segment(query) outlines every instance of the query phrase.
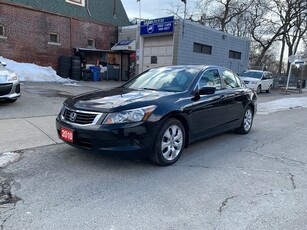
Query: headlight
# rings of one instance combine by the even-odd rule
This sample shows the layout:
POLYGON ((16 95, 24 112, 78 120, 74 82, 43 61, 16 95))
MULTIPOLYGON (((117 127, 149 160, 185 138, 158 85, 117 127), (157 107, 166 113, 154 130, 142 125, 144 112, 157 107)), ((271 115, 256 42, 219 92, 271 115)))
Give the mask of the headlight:
POLYGON ((7 78, 8 81, 13 81, 18 80, 18 78, 16 74, 15 73, 11 73, 7 78))
POLYGON ((155 110, 156 106, 154 105, 146 107, 136 109, 123 111, 116 113, 112 113, 108 114, 104 121, 103 120, 103 124, 115 124, 126 123, 143 121, 148 119, 148 118, 152 113, 155 110))

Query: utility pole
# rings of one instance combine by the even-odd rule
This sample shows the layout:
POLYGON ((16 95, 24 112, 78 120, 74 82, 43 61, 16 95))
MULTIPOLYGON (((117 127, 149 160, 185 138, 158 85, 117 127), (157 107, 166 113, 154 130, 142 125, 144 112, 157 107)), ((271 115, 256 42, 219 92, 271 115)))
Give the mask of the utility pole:
POLYGON ((138 59, 137 65, 138 67, 137 75, 138 74, 142 72, 143 72, 143 39, 140 35, 141 19, 141 0, 136 0, 139 4, 139 16, 137 22, 137 32, 136 36, 137 44, 136 52, 138 59))
POLYGON ((186 1, 188 0, 180 0, 185 4, 184 13, 183 25, 182 38, 184 35, 185 26, 186 14, 186 8, 187 2, 186 1))

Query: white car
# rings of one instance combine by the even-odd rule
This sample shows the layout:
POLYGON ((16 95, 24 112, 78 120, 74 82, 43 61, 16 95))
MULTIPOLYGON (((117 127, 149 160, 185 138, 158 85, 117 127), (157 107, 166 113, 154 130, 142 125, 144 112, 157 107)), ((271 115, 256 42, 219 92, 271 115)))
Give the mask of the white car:
POLYGON ((267 71, 253 70, 247 70, 243 72, 240 75, 241 80, 245 83, 246 86, 250 88, 255 90, 258 93, 262 92, 260 91, 265 91, 269 94, 273 86, 273 78, 272 73, 267 71))
POLYGON ((2 99, 8 102, 15 102, 20 95, 21 95, 20 88, 20 83, 18 77, 15 72, 12 71, 6 68, 5 69, 6 63, 0 61, 0 100, 2 100, 2 99))

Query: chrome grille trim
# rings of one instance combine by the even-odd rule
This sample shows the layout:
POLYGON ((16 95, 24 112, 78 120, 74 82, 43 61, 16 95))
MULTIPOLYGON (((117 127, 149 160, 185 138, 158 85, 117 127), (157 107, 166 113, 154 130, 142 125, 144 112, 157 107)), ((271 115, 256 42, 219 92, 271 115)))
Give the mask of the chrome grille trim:
POLYGON ((103 114, 104 113, 93 112, 78 110, 73 110, 69 108, 65 107, 64 108, 61 114, 61 119, 65 122, 69 124, 71 124, 79 126, 85 126, 96 125, 98 121, 99 121, 103 114), (72 113, 74 112, 77 114, 76 119, 75 121, 71 121, 69 118, 70 114, 72 113))

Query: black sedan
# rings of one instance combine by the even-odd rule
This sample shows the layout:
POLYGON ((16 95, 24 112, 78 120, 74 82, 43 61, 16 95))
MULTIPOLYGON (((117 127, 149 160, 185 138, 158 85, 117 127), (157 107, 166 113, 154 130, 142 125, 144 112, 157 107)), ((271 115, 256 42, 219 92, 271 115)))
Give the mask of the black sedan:
POLYGON ((257 96, 254 91, 246 87, 232 71, 223 67, 215 66, 167 66, 148 70, 144 72, 117 88, 104 91, 100 90, 91 92, 67 99, 56 120, 56 125, 59 137, 65 142, 76 147, 108 151, 141 151, 147 153, 154 162, 160 165, 170 165, 177 161, 185 148, 190 144, 201 139, 228 131, 233 130, 239 133, 246 134, 251 130, 253 119, 257 109, 257 96))

